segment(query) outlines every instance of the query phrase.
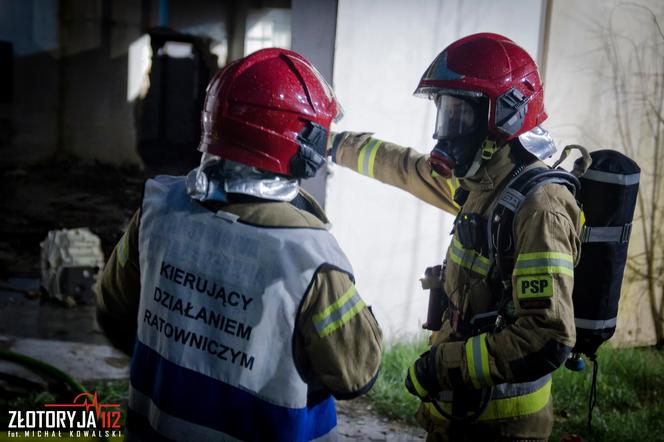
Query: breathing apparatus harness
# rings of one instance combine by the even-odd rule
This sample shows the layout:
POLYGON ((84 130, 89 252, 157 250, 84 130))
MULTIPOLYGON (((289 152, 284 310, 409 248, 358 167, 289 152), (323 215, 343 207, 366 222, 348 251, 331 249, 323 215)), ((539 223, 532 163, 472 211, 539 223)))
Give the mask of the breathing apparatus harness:
MULTIPOLYGON (((588 407, 588 426, 591 430, 592 412, 597 400, 597 380, 598 368, 596 352, 599 346, 614 334, 618 304, 638 186, 640 169, 631 159, 615 151, 602 149, 591 154, 578 144, 566 147, 553 168, 535 167, 525 164, 515 167, 506 180, 506 185, 490 209, 486 221, 475 214, 460 214, 455 221, 455 229, 459 229, 459 240, 472 248, 477 248, 476 239, 484 236, 490 266, 486 279, 497 296, 497 319, 489 329, 495 333, 507 326, 514 315, 509 309, 512 302, 512 273, 515 263, 514 219, 524 201, 539 187, 546 184, 562 184, 572 193, 583 210, 582 216, 585 220, 581 234, 583 252, 575 271, 575 280, 573 296, 577 342, 564 366, 573 371, 582 371, 585 365, 580 355, 585 354, 593 364, 593 375, 588 407), (583 154, 575 163, 571 173, 558 167, 574 148, 583 154)), ((423 288, 431 288, 429 305, 439 307, 429 311, 427 322, 423 327, 432 330, 440 330, 442 312, 451 303, 442 289, 442 282, 434 287, 425 287, 423 279, 423 288)), ((435 409, 451 422, 468 423, 480 417, 487 408, 493 393, 493 388, 486 388, 481 392, 476 411, 460 416, 448 414, 435 398, 430 398, 435 409)), ((455 195, 455 201, 462 207, 469 193, 460 187, 455 195)), ((444 276, 444 268, 440 276, 441 282, 444 276)))

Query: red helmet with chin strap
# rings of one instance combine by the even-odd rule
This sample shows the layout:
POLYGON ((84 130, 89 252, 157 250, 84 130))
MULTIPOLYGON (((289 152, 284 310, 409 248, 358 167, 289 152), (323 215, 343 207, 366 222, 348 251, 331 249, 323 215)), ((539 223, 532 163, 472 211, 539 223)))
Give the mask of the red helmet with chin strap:
POLYGON ((414 95, 435 98, 442 93, 454 96, 486 97, 489 101, 488 124, 488 133, 498 140, 509 141, 541 124, 547 117, 543 104, 543 90, 536 63, 525 50, 506 37, 491 33, 480 33, 465 37, 451 44, 439 54, 423 75, 414 95))
POLYGON ((263 170, 294 177, 311 177, 323 164, 328 132, 332 120, 340 116, 340 107, 331 88, 316 69, 303 57, 295 52, 283 49, 270 48, 261 50, 230 64, 216 74, 208 86, 202 117, 202 133, 199 150, 263 170))

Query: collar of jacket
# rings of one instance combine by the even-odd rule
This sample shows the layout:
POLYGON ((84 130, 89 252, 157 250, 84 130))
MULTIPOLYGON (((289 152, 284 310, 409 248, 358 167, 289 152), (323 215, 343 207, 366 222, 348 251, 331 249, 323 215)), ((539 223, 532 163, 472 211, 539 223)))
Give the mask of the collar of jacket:
POLYGON ((509 175, 515 164, 509 155, 510 151, 509 145, 505 145, 494 153, 493 157, 484 164, 480 169, 477 174, 472 177, 467 178, 463 178, 459 180, 461 187, 469 191, 477 191, 488 192, 493 190, 509 175))

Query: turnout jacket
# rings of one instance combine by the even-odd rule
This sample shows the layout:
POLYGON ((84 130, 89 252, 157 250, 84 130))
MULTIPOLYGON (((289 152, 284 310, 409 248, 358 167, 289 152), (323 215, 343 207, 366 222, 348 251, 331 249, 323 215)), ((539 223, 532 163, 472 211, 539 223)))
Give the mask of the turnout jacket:
POLYGON ((254 201, 224 205, 218 212, 209 210, 187 198, 182 177, 160 177, 147 183, 142 210, 135 215, 112 255, 98 285, 98 320, 115 345, 133 352, 130 397, 127 424, 128 437, 152 441, 163 437, 179 440, 296 440, 323 439, 334 434, 336 418, 331 394, 339 398, 352 398, 369 390, 379 368, 381 332, 374 318, 355 289, 349 263, 326 228, 327 219, 314 200, 304 193, 299 197, 311 211, 300 210, 290 203, 254 201))
MULTIPOLYGON (((550 395, 551 385, 550 373, 565 360, 575 342, 575 330, 572 299, 574 266, 579 258, 580 210, 572 194, 560 184, 545 184, 536 189, 525 201, 514 220, 515 256, 509 324, 497 333, 493 329, 499 296, 487 281, 490 258, 462 245, 456 228, 447 252, 443 286, 451 304, 443 315, 442 328, 430 336, 430 344, 436 347, 436 364, 438 380, 444 391, 440 396, 444 408, 451 412, 455 390, 467 395, 484 387, 493 387, 492 398, 486 410, 472 426, 488 427, 492 436, 541 439, 549 436, 553 420, 550 395)), ((485 217, 507 182, 514 165, 507 146, 497 151, 473 178, 465 179, 446 179, 434 174, 427 161, 428 156, 414 150, 372 138, 371 134, 343 132, 334 136, 331 153, 334 162, 399 188, 453 215, 458 215, 460 208, 452 199, 459 185, 470 192, 461 209, 461 215, 473 213, 485 217)), ((443 439, 450 424, 430 403, 424 403, 418 412, 418 421, 431 433, 439 433, 443 439)), ((540 161, 534 166, 545 166, 540 161)))

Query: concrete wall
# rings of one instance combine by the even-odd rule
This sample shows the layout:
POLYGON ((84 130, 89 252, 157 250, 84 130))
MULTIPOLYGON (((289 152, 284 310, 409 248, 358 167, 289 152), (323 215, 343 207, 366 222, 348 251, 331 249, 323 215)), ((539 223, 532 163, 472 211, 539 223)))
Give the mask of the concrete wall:
MULTIPOLYGON (((483 31, 503 33, 517 41, 536 57, 539 50, 542 1, 477 0, 473 1, 423 0, 419 2, 355 0, 340 0, 337 18, 337 35, 334 68, 335 89, 345 111, 345 117, 335 130, 372 131, 377 137, 428 152, 434 144, 432 136, 436 110, 433 103, 411 96, 423 72, 438 53, 454 40, 468 34, 483 31)), ((354 266, 359 292, 370 303, 388 339, 411 336, 419 330, 426 317, 428 295, 420 288, 418 279, 426 267, 440 263, 449 243, 452 217, 417 200, 412 196, 340 167, 334 167, 328 183, 327 210, 334 225, 333 231, 354 266)))
MULTIPOLYGON (((642 166, 641 195, 648 199, 652 188, 653 156, 653 134, 648 123, 648 103, 661 106, 663 98, 646 94, 647 102, 642 100, 644 91, 651 91, 655 81, 664 81, 664 39, 654 25, 651 10, 664 24, 664 6, 658 0, 643 0, 629 3, 611 0, 593 0, 581 2, 570 0, 557 0, 552 2, 548 51, 545 76, 546 106, 550 117, 546 124, 560 146, 572 143, 582 144, 591 149, 611 148, 628 153, 642 166), (624 74, 626 94, 615 95, 614 81, 619 73, 624 74), (618 128, 618 116, 623 123, 623 137, 618 128), (612 60, 618 61, 619 72, 613 64, 612 60), (614 56, 609 58, 607 48, 613 52, 614 56)), ((654 323, 651 311, 651 303, 645 292, 645 282, 632 272, 627 272, 624 282, 616 334, 612 341, 615 345, 645 345, 655 343, 654 323)), ((643 260, 639 258, 643 251, 641 223, 637 219, 632 234, 630 248, 630 264, 643 269, 643 260)), ((664 198, 660 198, 655 207, 649 202, 645 207, 648 212, 664 208, 664 198)), ((661 260, 664 247, 660 241, 657 251, 661 260)))
POLYGON ((0 117, 3 121, 3 128, 10 133, 9 145, 2 145, 2 157, 7 160, 45 156, 54 151, 57 141, 58 132, 56 114, 59 107, 58 92, 60 77, 55 56, 58 45, 57 0, 43 1, 39 10, 34 9, 32 1, 19 2, 10 0, 0 0, 0 40, 11 42, 13 46, 13 99, 8 103, 0 103, 0 117))
MULTIPOLYGON (((329 83, 333 84, 333 72, 336 30, 337 0, 293 0, 291 8, 292 38, 291 49, 303 55, 314 65, 329 83)), ((313 178, 303 181, 304 188, 315 197, 320 204, 324 207, 326 203, 326 186, 328 170, 324 168, 313 178)))
MULTIPOLYGON (((38 0, 30 1, 0 0, 0 39, 14 43, 14 98, 12 103, 0 105, 0 118, 10 121, 15 133, 9 146, 3 146, 3 159, 9 161, 28 162, 46 158, 57 152, 74 154, 80 157, 116 164, 141 164, 136 151, 133 106, 126 101, 127 79, 127 56, 129 44, 141 36, 145 28, 159 24, 159 1, 109 0, 38 0)), ((209 0, 192 3, 181 0, 171 0, 169 4, 170 22, 174 29, 209 37, 220 43, 226 43, 228 4, 209 0)))
POLYGON ((108 163, 122 164, 126 163, 141 164, 136 152, 132 105, 126 101, 127 75, 127 44, 140 36, 140 2, 124 1, 97 1, 86 2, 62 2, 60 14, 61 52, 59 59, 63 102, 60 116, 55 116, 62 119, 62 131, 59 149, 85 159, 93 159, 108 163))

